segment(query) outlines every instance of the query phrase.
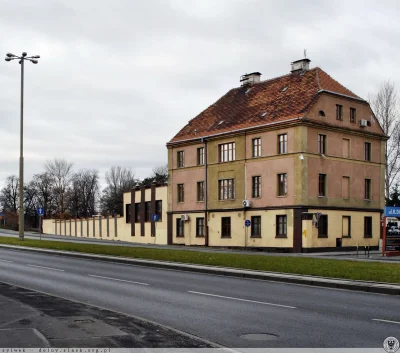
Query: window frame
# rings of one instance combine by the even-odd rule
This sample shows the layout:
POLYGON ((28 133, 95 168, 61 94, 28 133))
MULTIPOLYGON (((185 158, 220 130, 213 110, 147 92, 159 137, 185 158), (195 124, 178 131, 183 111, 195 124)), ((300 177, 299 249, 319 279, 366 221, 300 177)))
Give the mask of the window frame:
POLYGON ((151 205, 151 201, 146 201, 145 204, 145 222, 151 222, 152 218, 151 205))
POLYGON ((275 225, 276 231, 275 237, 278 238, 287 238, 287 215, 276 215, 276 221, 275 225))
POLYGON ((278 174, 277 175, 278 183, 277 196, 279 197, 283 197, 288 195, 287 177, 287 173, 280 173, 278 174), (283 178, 281 181, 281 177, 283 177, 283 178))
POLYGON ((288 152, 288 142, 287 133, 283 133, 278 135, 278 154, 287 154, 288 152))
POLYGON ((135 223, 140 223, 141 221, 141 203, 139 202, 140 203, 135 203, 135 223))
POLYGON ((252 198, 261 198, 261 176, 253 176, 252 179, 252 198))
POLYGON ((184 220, 183 222, 181 218, 176 218, 176 237, 179 238, 183 238, 185 236, 184 233, 184 220))
POLYGON ((131 223, 131 204, 126 204, 125 207, 125 214, 126 224, 131 223))
POLYGON ((342 176, 342 198, 348 200, 346 199, 350 199, 350 177, 348 176, 342 176), (347 187, 347 195, 348 195, 347 197, 343 195, 343 182, 346 178, 348 184, 347 187))
POLYGON ((371 161, 371 143, 369 142, 364 142, 364 161, 372 162, 371 161))
POLYGON ((184 203, 184 184, 182 183, 178 184, 177 185, 177 202, 180 203, 184 203))
POLYGON ((179 150, 181 151, 177 151, 177 168, 184 168, 184 150, 179 150))
POLYGON ((354 108, 350 107, 350 123, 356 123, 357 119, 356 121, 356 108, 354 108))
POLYGON ((218 182, 218 200, 220 201, 235 200, 236 198, 236 193, 235 186, 236 188, 235 182, 235 178, 232 178, 228 179, 219 179, 218 182), (224 191, 226 187, 226 194, 224 191))
POLYGON ((162 221, 162 200, 156 200, 156 210, 155 212, 158 216, 159 222, 162 221))
POLYGON ((261 138, 259 137, 252 139, 252 157, 255 158, 261 157, 261 138))
POLYGON ((221 217, 221 238, 231 238, 231 217, 221 217), (227 222, 224 226, 224 221, 227 222), (225 234, 225 232, 229 233, 230 234, 225 234))
POLYGON ((318 223, 318 238, 328 238, 328 215, 320 215, 318 223))
POLYGON ((204 155, 205 151, 204 147, 200 147, 198 148, 197 149, 197 165, 203 165, 205 164, 205 160, 204 155))
POLYGON ((205 218, 203 217, 196 217, 196 237, 205 237, 205 218))
POLYGON ((337 104, 336 105, 336 120, 343 121, 343 105, 337 104))
POLYGON ((261 238, 261 225, 262 219, 261 221, 261 216, 257 215, 258 216, 251 216, 251 230, 250 237, 253 238, 261 238))
POLYGON ((318 196, 321 197, 327 197, 327 175, 322 173, 319 173, 318 186, 318 196), (323 191, 321 194, 321 184, 323 184, 323 191), (322 177, 322 181, 321 179, 322 177))
POLYGON ((231 162, 236 160, 235 143, 236 142, 229 142, 227 143, 223 143, 218 145, 219 153, 219 162, 222 163, 231 162))
POLYGON ((205 200, 204 185, 204 181, 198 181, 197 184, 197 202, 204 202, 205 200))
POLYGON ((327 135, 323 134, 318 134, 318 153, 320 154, 324 154, 325 156, 327 148, 326 147, 327 135))
POLYGON ((373 237, 372 232, 372 216, 364 216, 364 238, 367 238, 371 239, 373 237))
POLYGON ((364 200, 369 201, 373 200, 372 199, 372 186, 371 179, 367 178, 365 178, 364 187, 364 200))

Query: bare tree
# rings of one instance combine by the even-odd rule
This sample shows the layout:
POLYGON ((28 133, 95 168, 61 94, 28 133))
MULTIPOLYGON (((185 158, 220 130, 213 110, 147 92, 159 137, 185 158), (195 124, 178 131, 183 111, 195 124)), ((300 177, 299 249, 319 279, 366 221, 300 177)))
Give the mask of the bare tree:
POLYGON ((0 195, 0 202, 4 211, 13 212, 17 213, 19 205, 18 206, 19 200, 19 179, 16 175, 12 175, 6 178, 5 187, 1 190, 0 195))
POLYGON ((386 150, 386 162, 385 193, 387 198, 389 197, 391 189, 395 184, 400 171, 400 122, 399 109, 400 103, 394 83, 386 81, 382 83, 378 93, 370 97, 370 102, 373 110, 386 135, 387 135, 391 138, 387 141, 386 150))
POLYGON ((105 176, 106 181, 107 185, 103 191, 103 194, 101 200, 101 209, 103 213, 114 214, 123 214, 123 193, 131 190, 135 186, 137 181, 131 169, 118 166, 112 166, 105 176))
POLYGON ((97 170, 81 170, 72 175, 72 184, 67 193, 67 198, 68 210, 71 216, 76 217, 88 217, 96 213, 96 209, 95 205, 99 195, 99 178, 97 170))
POLYGON ((38 206, 44 207, 44 217, 54 217, 56 213, 56 208, 57 208, 55 195, 54 194, 54 190, 55 188, 53 179, 48 172, 33 175, 32 183, 32 187, 36 190, 36 194, 38 206))
POLYGON ((55 159, 52 161, 47 161, 45 166, 47 174, 52 178, 54 185, 54 194, 57 201, 57 208, 56 212, 59 217, 63 217, 66 209, 66 202, 65 198, 67 190, 70 184, 72 175, 72 168, 73 164, 68 162, 64 159, 55 159))
POLYGON ((143 185, 149 185, 153 183, 160 184, 166 184, 168 181, 168 166, 166 163, 165 165, 161 165, 154 168, 153 171, 152 175, 143 179, 140 184, 143 185))

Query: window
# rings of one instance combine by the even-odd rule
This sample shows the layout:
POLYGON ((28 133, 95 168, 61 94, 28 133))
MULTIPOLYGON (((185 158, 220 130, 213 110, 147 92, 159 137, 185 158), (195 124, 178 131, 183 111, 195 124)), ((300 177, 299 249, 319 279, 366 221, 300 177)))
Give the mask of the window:
POLYGON ((365 179, 365 183, 364 198, 366 200, 371 200, 371 180, 369 179, 365 179))
POLYGON ((352 123, 356 123, 356 109, 354 108, 350 108, 350 122, 352 123))
POLYGON ((278 154, 283 154, 287 153, 287 134, 280 134, 282 135, 278 135, 278 154))
POLYGON ((261 197, 261 176, 255 176, 253 177, 252 178, 252 196, 253 198, 257 198, 261 197))
POLYGON ((183 168, 184 166, 184 151, 178 151, 177 154, 177 164, 178 168, 183 168))
POLYGON ((156 203, 156 214, 158 215, 159 221, 162 221, 162 200, 157 200, 156 203))
POLYGON ((140 223, 140 217, 141 207, 140 203, 135 203, 135 223, 140 223))
POLYGON ((287 174, 285 173, 283 174, 278 174, 278 196, 283 196, 287 195, 287 174))
POLYGON ((343 109, 342 105, 336 105, 336 119, 339 120, 343 120, 343 109))
POLYGON ((364 238, 372 238, 372 217, 368 216, 369 217, 364 217, 364 238))
POLYGON ((342 219, 342 237, 351 237, 351 217, 349 216, 343 216, 342 219))
POLYGON ((233 143, 228 143, 219 145, 220 158, 220 162, 225 162, 234 161, 235 159, 235 142, 231 142, 233 143))
POLYGON ((287 216, 285 215, 277 215, 276 218, 276 237, 287 237, 287 216))
POLYGON ((231 218, 229 217, 222 217, 221 220, 221 237, 224 238, 230 238, 231 236, 231 218))
POLYGON ((342 142, 342 152, 343 158, 350 158, 350 140, 348 139, 343 139, 342 142))
POLYGON ((204 181, 199 181, 201 182, 197 182, 197 201, 202 202, 204 201, 204 181))
POLYGON ((204 218, 196 218, 196 237, 203 237, 204 235, 204 218))
POLYGON ((181 220, 181 218, 177 218, 176 221, 176 237, 184 237, 184 221, 181 220))
POLYGON ((184 184, 177 184, 178 189, 177 190, 178 194, 177 196, 178 202, 183 203, 184 201, 184 184))
POLYGON ((251 219, 251 237, 254 237, 261 238, 261 216, 252 216, 251 219))
POLYGON ((204 165, 204 147, 202 147, 197 149, 197 165, 204 165))
POLYGON ((320 134, 318 136, 318 153, 321 154, 326 154, 326 135, 320 134))
POLYGON ((345 175, 342 179, 342 197, 346 199, 348 199, 350 196, 350 178, 346 176, 345 175))
POLYGON ((256 138, 252 140, 252 143, 253 157, 260 157, 261 155, 261 138, 256 138))
POLYGON ((328 216, 326 215, 320 215, 318 222, 318 237, 328 237, 328 216))
POLYGON ((320 110, 319 113, 319 117, 325 117, 326 116, 324 111, 322 110, 320 110))
POLYGON ((326 195, 326 174, 319 174, 319 196, 321 197, 325 197, 326 195))
POLYGON ((131 204, 126 204, 125 214, 126 216, 126 223, 130 223, 131 221, 131 213, 130 209, 131 204))
POLYGON ((371 161, 371 144, 372 143, 366 142, 364 144, 364 160, 367 161, 371 161))
POLYGON ((224 180, 219 180, 219 200, 231 200, 235 199, 235 179, 222 179, 224 180))
POLYGON ((145 202, 145 222, 150 222, 151 220, 151 202, 145 202))

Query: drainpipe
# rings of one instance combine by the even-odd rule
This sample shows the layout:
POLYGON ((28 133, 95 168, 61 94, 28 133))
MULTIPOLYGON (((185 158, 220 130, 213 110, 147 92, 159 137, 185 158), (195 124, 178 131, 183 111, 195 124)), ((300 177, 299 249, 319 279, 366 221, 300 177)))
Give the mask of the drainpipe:
MULTIPOLYGON (((244 200, 247 200, 247 165, 246 160, 247 162, 247 135, 245 131, 245 146, 244 165, 244 185, 245 191, 244 196, 244 200)), ((247 249, 247 244, 248 242, 247 236, 248 231, 246 226, 245 228, 245 249, 247 249)), ((245 221, 246 219, 246 207, 243 207, 243 215, 245 221)))
POLYGON ((209 239, 208 218, 208 161, 207 144, 206 139, 202 138, 202 142, 204 143, 204 163, 205 173, 204 190, 204 194, 205 214, 205 246, 209 246, 209 239))

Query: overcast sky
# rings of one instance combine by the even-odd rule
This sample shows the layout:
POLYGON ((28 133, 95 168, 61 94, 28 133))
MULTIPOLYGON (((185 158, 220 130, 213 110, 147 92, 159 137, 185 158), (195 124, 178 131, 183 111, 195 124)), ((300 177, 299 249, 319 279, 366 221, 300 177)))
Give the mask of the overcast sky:
MULTIPOLYGON (((30 55, 41 54, 39 65, 27 63, 25 67, 25 180, 42 171, 45 161, 58 157, 73 162, 75 170, 82 168, 97 168, 101 177, 112 164, 131 167, 137 177, 143 178, 151 174, 152 168, 167 162, 166 144, 186 123, 232 88, 239 86, 239 77, 246 72, 261 71, 263 80, 289 73, 291 61, 302 58, 305 47, 312 67, 319 66, 348 88, 363 98, 376 91, 383 80, 391 79, 400 88, 400 1, 345 1, 169 0, 159 1, 141 0, 0 0, 0 55, 10 52, 20 55, 24 50, 30 55)), ((0 57, 0 188, 8 175, 18 174, 19 133, 20 67, 16 61, 6 62, 0 57)))

